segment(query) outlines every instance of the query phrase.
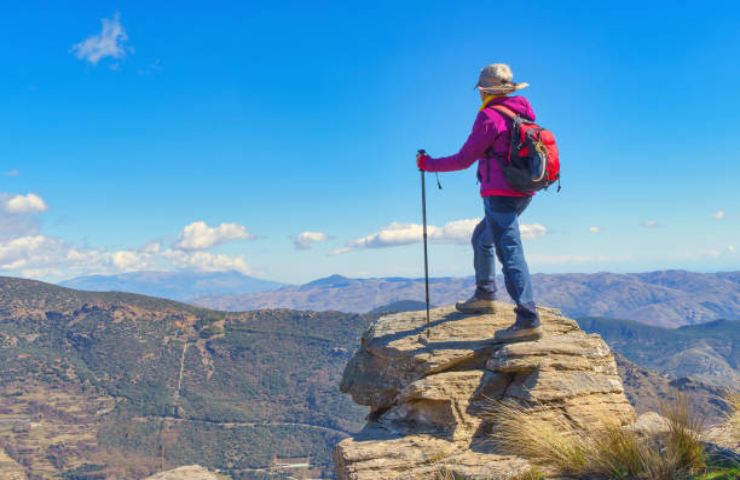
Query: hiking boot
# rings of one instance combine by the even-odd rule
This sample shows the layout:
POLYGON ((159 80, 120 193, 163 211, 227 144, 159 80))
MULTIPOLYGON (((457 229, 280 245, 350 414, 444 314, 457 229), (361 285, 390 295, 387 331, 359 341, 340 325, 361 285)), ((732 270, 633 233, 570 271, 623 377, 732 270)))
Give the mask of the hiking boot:
POLYGON ((544 331, 540 325, 532 326, 527 326, 515 323, 509 327, 495 332, 494 336, 494 340, 498 342, 510 342, 531 341, 541 339, 544 333, 544 331))
POLYGON ((495 302, 491 299, 481 299, 474 296, 464 302, 460 302, 456 303, 456 308, 459 312, 467 314, 490 314, 495 313, 495 302))

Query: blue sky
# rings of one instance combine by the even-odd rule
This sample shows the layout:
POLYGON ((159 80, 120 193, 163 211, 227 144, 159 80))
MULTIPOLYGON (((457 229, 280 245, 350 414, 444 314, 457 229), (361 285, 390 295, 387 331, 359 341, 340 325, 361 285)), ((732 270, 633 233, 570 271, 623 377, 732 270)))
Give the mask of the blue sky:
MULTIPOLYGON (((541 123, 556 132, 563 162, 563 191, 541 193, 522 218, 531 270, 543 272, 636 271, 669 268, 709 271, 740 269, 740 154, 736 143, 740 129, 740 6, 735 2, 618 2, 612 6, 587 2, 320 2, 140 2, 27 2, 6 5, 0 21, 0 57, 5 62, 0 88, 0 273, 55 280, 82 274, 151 269, 234 269, 272 279, 296 283, 337 272, 351 276, 421 275, 419 174, 414 165, 414 151, 423 146, 434 156, 455 153, 468 134, 480 102, 473 88, 480 67, 493 62, 510 63, 516 80, 532 84, 524 93, 531 100, 541 123)), ((430 256, 432 275, 469 275, 472 261, 466 235, 482 209, 473 170, 441 175, 444 190, 429 189, 429 219, 435 233, 430 256)))

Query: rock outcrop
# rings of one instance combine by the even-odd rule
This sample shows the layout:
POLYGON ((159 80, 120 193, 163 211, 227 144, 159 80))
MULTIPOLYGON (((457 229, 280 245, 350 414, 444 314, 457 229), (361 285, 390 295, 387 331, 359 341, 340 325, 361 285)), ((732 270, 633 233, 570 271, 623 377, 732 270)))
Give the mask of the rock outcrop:
POLYGON ((737 411, 722 423, 714 426, 705 433, 704 440, 713 443, 719 447, 731 450, 740 455, 740 412, 737 411))
POLYGON ((407 312, 380 317, 363 335, 360 348, 346 367, 341 385, 342 392, 351 394, 355 402, 370 407, 367 425, 359 434, 340 443, 334 452, 338 478, 342 480, 429 479, 442 470, 464 479, 509 479, 529 469, 526 459, 498 452, 495 443, 495 426, 486 420, 488 410, 495 407, 495 400, 516 402, 544 418, 564 417, 577 429, 586 429, 592 422, 606 419, 624 425, 634 422, 634 411, 626 399, 614 359, 607 345, 599 336, 585 334, 574 321, 551 309, 540 309, 546 335, 541 340, 497 345, 492 340, 493 332, 514 322, 511 305, 499 304, 497 315, 464 316, 447 307, 433 309, 431 336, 426 340, 425 312, 407 312))

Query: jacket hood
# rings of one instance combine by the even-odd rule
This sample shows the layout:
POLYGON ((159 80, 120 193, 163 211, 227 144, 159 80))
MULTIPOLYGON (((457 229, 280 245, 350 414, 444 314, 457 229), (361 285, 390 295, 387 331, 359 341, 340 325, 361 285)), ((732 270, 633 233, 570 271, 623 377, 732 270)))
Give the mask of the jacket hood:
POLYGON ((493 100, 490 105, 501 105, 506 107, 523 117, 531 121, 535 121, 535 114, 528 100, 522 96, 509 96, 493 100))

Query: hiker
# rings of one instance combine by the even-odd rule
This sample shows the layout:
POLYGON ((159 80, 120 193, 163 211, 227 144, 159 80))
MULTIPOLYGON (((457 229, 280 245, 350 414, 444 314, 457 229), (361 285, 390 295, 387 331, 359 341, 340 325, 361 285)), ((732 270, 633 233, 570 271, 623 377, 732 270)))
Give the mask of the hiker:
POLYGON ((416 155, 417 165, 420 170, 430 172, 446 172, 466 169, 478 160, 477 176, 483 201, 485 216, 475 229, 472 235, 476 289, 472 297, 466 301, 457 303, 455 308, 464 313, 494 313, 496 288, 495 281, 494 252, 501 263, 507 291, 515 303, 516 321, 512 326, 496 332, 495 338, 505 340, 539 338, 543 333, 534 300, 530 277, 520 236, 518 218, 531 202, 534 192, 524 193, 513 188, 507 180, 499 159, 505 159, 509 153, 512 118, 493 107, 502 106, 528 120, 535 121, 535 115, 527 99, 522 96, 509 96, 514 92, 526 87, 528 83, 514 83, 511 68, 505 64, 491 64, 482 69, 476 87, 479 92, 482 103, 468 138, 458 153, 446 157, 432 158, 422 150, 416 155))

